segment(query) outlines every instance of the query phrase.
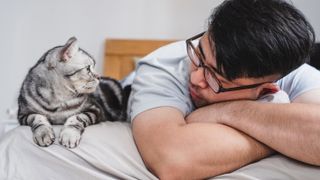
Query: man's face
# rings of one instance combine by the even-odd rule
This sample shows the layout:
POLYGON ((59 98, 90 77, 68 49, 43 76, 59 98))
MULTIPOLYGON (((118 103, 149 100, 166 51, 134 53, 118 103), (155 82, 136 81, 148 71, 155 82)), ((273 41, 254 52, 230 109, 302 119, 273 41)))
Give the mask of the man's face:
MULTIPOLYGON (((189 85, 190 95, 196 107, 200 107, 214 103, 219 102, 232 100, 249 99, 253 100, 256 99, 267 89, 274 91, 278 88, 276 86, 270 83, 266 83, 261 85, 254 88, 250 88, 246 89, 231 91, 216 93, 211 89, 206 80, 204 76, 204 67, 196 67, 192 62, 191 65, 190 80, 189 85)), ((220 81, 223 88, 231 88, 248 85, 267 82, 271 82, 277 79, 279 75, 272 75, 260 78, 238 78, 232 81, 227 80, 227 79, 215 72, 216 77, 220 81)), ((201 38, 198 45, 195 50, 202 54, 203 58, 202 60, 205 65, 213 69, 217 69, 215 54, 210 46, 208 35, 206 32, 201 38), (201 52, 200 47, 202 50, 201 52)))

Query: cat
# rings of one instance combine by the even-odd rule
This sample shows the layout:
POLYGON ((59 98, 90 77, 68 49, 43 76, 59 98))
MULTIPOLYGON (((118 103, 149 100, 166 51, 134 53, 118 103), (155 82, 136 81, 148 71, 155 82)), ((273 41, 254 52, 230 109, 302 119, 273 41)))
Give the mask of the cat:
POLYGON ((26 125, 30 126, 33 133, 33 139, 35 143, 42 147, 50 146, 55 140, 55 136, 52 125, 63 125, 60 132, 59 139, 59 143, 68 148, 74 148, 78 146, 82 134, 87 126, 98 123, 102 121, 126 121, 126 103, 129 90, 125 91, 117 80, 106 77, 100 77, 94 72, 95 60, 88 53, 79 47, 77 39, 72 36, 64 46, 57 46, 47 51, 29 71, 22 84, 18 101, 19 108, 18 111, 18 118, 20 125, 26 125))

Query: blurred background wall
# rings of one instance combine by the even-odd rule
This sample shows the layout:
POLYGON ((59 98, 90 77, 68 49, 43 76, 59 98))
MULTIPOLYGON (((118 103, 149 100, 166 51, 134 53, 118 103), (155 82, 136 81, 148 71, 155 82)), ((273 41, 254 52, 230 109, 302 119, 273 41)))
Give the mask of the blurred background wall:
MULTIPOLYGON (((116 0, 57 0, 53 1, 45 0, 0 0, 0 104, 0 121, 4 119, 8 119, 7 110, 15 108, 20 86, 25 76, 29 69, 40 57, 43 53, 52 47, 64 44, 69 37, 74 36, 78 38, 81 47, 89 52, 96 59, 98 72, 102 73, 102 67, 104 43, 105 39, 112 38, 153 39, 185 39, 206 29, 207 19, 210 14, 212 9, 224 0, 116 0)), ((314 27, 318 38, 320 34, 320 21, 318 21, 320 14, 318 8, 320 5, 320 0, 290 0, 294 5, 304 13, 314 27)))

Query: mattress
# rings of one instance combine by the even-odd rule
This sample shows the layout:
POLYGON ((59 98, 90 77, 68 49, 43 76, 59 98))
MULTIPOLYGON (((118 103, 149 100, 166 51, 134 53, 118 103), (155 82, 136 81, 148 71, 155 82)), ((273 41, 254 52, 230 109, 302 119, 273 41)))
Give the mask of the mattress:
MULTIPOLYGON (((97 125, 87 127, 83 135, 79 146, 74 149, 68 149, 63 147, 56 141, 51 146, 44 148, 33 143, 30 127, 24 126, 19 126, 10 130, 0 138, 0 179, 39 180, 48 179, 52 180, 77 179, 88 179, 92 180, 113 179, 133 179, 150 180, 157 179, 145 166, 134 143, 131 131, 131 124, 124 122, 104 122, 97 125)), ((244 167, 233 172, 216 177, 210 179, 218 180, 234 179, 238 180, 277 179, 290 180, 295 179, 300 180, 315 179, 319 179, 320 175, 320 168, 315 166, 310 166, 278 154, 270 157, 244 167)), ((61 126, 54 126, 55 134, 58 135, 61 126)))

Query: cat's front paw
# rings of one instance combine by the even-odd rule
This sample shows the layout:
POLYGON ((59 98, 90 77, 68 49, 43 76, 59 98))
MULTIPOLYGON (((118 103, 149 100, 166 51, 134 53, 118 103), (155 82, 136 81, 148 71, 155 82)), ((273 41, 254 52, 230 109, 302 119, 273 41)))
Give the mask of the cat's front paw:
POLYGON ((33 139, 35 143, 42 147, 46 147, 52 144, 55 140, 55 136, 52 126, 42 125, 38 127, 33 131, 33 139))
POLYGON ((77 147, 80 141, 81 137, 81 131, 75 128, 71 127, 65 127, 61 130, 59 140, 60 144, 68 148, 73 148, 77 147))

